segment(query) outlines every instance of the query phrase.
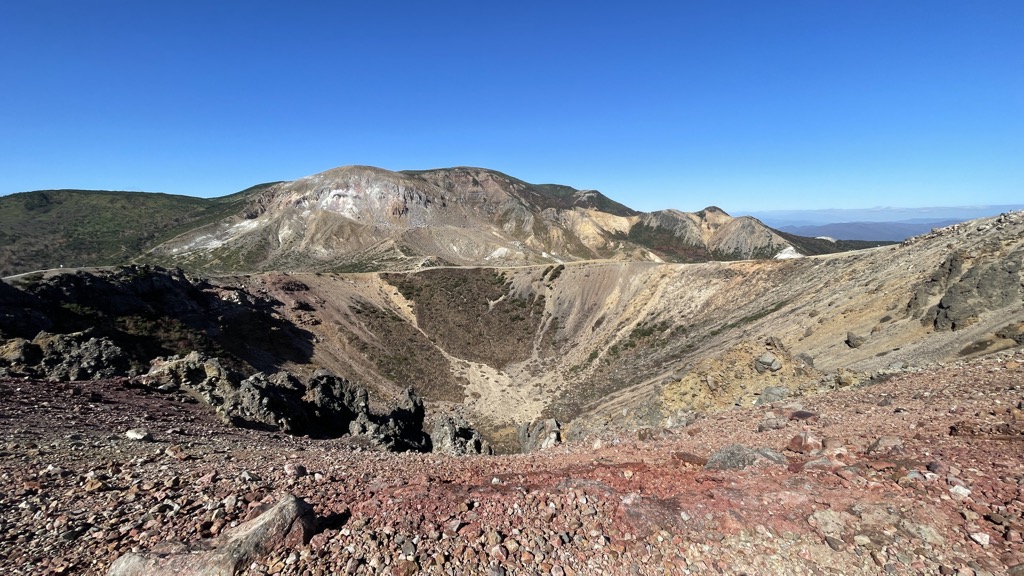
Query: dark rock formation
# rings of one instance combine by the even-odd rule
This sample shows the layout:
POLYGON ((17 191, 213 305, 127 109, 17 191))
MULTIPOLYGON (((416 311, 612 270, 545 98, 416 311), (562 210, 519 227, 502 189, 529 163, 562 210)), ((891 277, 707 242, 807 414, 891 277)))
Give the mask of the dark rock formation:
POLYGON ((50 334, 42 331, 30 342, 22 338, 13 338, 0 346, 0 374, 22 375, 55 381, 88 380, 126 376, 133 373, 130 359, 123 350, 106 338, 97 338, 87 331, 69 334, 50 334))
POLYGON ((924 323, 932 325, 936 330, 956 330, 972 323, 981 313, 999 309, 1024 302, 1024 285, 1021 274, 1024 250, 1017 250, 1009 255, 995 259, 980 259, 965 270, 968 261, 959 253, 950 255, 931 277, 918 287, 907 307, 912 316, 920 317, 924 323), (929 303, 940 295, 939 301, 929 307, 929 303))
POLYGON ((285 371, 269 375, 258 373, 243 379, 225 369, 219 360, 193 352, 182 358, 158 359, 149 373, 138 379, 140 383, 161 391, 183 390, 211 408, 226 422, 237 426, 280 430, 289 434, 306 434, 318 437, 337 437, 347 434, 364 437, 374 444, 391 451, 428 451, 432 442, 424 432, 425 409, 421 400, 410 387, 400 395, 393 410, 382 414, 371 413, 367 390, 325 371, 318 371, 305 385, 285 371))
POLYGON ((459 415, 444 415, 435 419, 430 437, 432 445, 432 452, 456 456, 484 454, 488 455, 494 453, 488 442, 459 415))
POLYGON ((523 424, 517 427, 517 431, 522 452, 525 453, 546 449, 561 443, 561 427, 559 422, 554 419, 545 419, 523 424))
POLYGON ((302 434, 310 432, 310 416, 308 408, 301 397, 305 391, 303 384, 286 372, 279 372, 271 376, 261 373, 257 373, 242 381, 231 400, 227 413, 232 422, 244 426, 257 426, 262 425, 279 428, 288 434, 302 434))

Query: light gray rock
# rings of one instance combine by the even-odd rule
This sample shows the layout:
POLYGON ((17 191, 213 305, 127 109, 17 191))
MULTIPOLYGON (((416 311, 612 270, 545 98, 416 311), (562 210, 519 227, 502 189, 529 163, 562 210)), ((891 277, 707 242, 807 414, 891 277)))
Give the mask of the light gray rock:
POLYGON ((738 444, 733 444, 719 450, 710 456, 704 469, 715 470, 743 469, 752 466, 764 466, 785 465, 789 462, 784 455, 771 449, 763 448, 752 449, 738 444))
POLYGON ((236 574, 247 567, 254 561, 278 550, 297 547, 307 543, 312 536, 315 526, 313 509, 302 500, 290 494, 285 494, 277 504, 256 518, 239 526, 210 542, 201 542, 190 545, 172 545, 169 553, 154 552, 125 554, 116 560, 107 571, 108 576, 228 576, 236 574))
POLYGON ((768 404, 786 399, 790 392, 788 388, 780 386, 773 386, 771 387, 766 387, 761 393, 755 402, 755 405, 759 405, 768 404))
POLYGON ((755 369, 760 373, 767 371, 776 372, 783 367, 781 360, 774 354, 770 352, 764 352, 755 362, 755 369))
POLYGON ((561 443, 561 425, 556 419, 544 419, 522 424, 517 427, 517 431, 522 452, 526 453, 550 448, 561 443))
POLYGON ((493 451, 489 443, 460 416, 456 415, 445 415, 435 419, 431 435, 432 452, 457 456, 479 454, 491 454, 493 451))
POLYGON ((151 433, 147 430, 143 428, 133 428, 126 431, 125 435, 129 440, 138 441, 152 441, 153 437, 151 433))

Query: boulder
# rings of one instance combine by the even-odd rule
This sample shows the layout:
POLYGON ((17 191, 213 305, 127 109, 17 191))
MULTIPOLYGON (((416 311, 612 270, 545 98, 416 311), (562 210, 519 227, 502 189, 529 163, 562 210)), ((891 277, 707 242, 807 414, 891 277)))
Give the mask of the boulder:
POLYGON ((493 450, 487 441, 460 416, 456 415, 446 415, 436 418, 430 436, 432 448, 432 452, 449 455, 460 456, 465 455, 492 454, 493 450))
POLYGON ((131 360, 126 353, 109 339, 104 337, 95 337, 86 331, 68 334, 53 334, 42 332, 35 337, 28 348, 29 360, 36 358, 32 345, 38 350, 38 361, 32 365, 25 365, 26 372, 37 377, 56 381, 89 380, 127 376, 132 374, 131 360))
POLYGON ((799 361, 806 365, 807 367, 812 368, 814 367, 814 362, 813 357, 809 354, 805 352, 802 352, 797 354, 794 358, 799 361))
POLYGON ((559 422, 554 419, 544 419, 522 424, 517 427, 517 431, 522 452, 525 453, 547 449, 561 443, 561 427, 559 422))
POLYGON ((704 469, 713 470, 735 470, 742 469, 752 466, 760 467, 780 465, 785 465, 789 462, 784 455, 771 449, 763 448, 754 449, 738 444, 733 444, 719 450, 709 457, 704 469))
POLYGON ((866 337, 858 335, 851 331, 846 334, 848 335, 845 342, 850 348, 858 348, 866 342, 866 337))
POLYGON ((302 399, 304 388, 300 382, 286 372, 280 372, 269 377, 262 373, 257 373, 242 381, 234 392, 226 396, 223 411, 233 424, 247 426, 265 426, 279 429, 290 434, 305 434, 309 428, 309 411, 302 399))
POLYGON ((781 386, 771 386, 765 388, 758 397, 754 405, 763 405, 783 400, 788 397, 790 392, 788 388, 781 386))
POLYGON ((754 364, 755 370, 759 373, 763 373, 766 371, 776 372, 782 369, 783 365, 780 359, 774 354, 770 352, 766 352, 756 359, 754 364))
POLYGON ((287 493, 276 505, 254 519, 226 532, 221 536, 211 541, 203 541, 188 546, 171 544, 162 551, 156 550, 144 553, 128 553, 116 559, 107 572, 108 576, 187 576, 230 575, 240 573, 255 561, 277 551, 302 546, 312 537, 315 526, 313 508, 302 500, 287 493))

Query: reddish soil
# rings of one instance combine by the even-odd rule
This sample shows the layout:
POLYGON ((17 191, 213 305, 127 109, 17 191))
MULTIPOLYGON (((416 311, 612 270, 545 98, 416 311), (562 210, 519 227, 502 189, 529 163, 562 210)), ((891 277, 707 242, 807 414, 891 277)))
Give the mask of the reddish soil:
POLYGON ((347 439, 317 440, 232 428, 220 423, 202 405, 132 387, 125 381, 55 383, 0 380, 0 569, 9 574, 103 574, 117 557, 131 550, 146 551, 169 541, 195 542, 211 538, 256 515, 287 491, 311 503, 318 517, 318 532, 308 544, 272 553, 244 570, 246 574, 1024 574, 1024 351, 1017 350, 966 363, 896 376, 885 382, 776 404, 709 415, 684 428, 606 435, 528 455, 458 458, 424 454, 382 454, 347 439), (722 448, 733 444, 775 450, 785 456, 785 465, 766 462, 743 469, 705 469, 704 463, 722 448), (126 430, 147 428, 154 440, 129 440, 126 430), (758 433, 759 424, 772 420, 783 427, 758 433))

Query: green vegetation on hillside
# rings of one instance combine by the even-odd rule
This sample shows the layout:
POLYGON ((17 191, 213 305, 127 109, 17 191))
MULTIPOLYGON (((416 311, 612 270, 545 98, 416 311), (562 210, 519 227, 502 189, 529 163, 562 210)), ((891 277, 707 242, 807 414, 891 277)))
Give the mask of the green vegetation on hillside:
POLYGON ((643 224, 636 224, 627 233, 618 232, 613 237, 618 240, 625 240, 648 249, 667 262, 678 262, 682 263, 697 262, 704 262, 712 259, 712 255, 704 246, 690 245, 683 243, 671 229, 643 224))
POLYGON ((510 363, 528 359, 534 350, 534 339, 543 320, 544 295, 523 298, 510 293, 511 285, 504 275, 492 269, 475 269, 441 268, 406 274, 390 273, 382 275, 383 279, 397 288, 405 298, 414 301, 418 327, 445 350, 459 350, 463 358, 501 368, 510 363))
POLYGON ((896 244, 896 242, 890 241, 839 240, 835 242, 818 238, 805 237, 774 230, 774 232, 789 242, 801 252, 806 255, 818 255, 865 249, 881 246, 896 244))
POLYGON ((19 193, 0 197, 0 277, 34 270, 61 267, 107 266, 127 263, 153 246, 186 231, 215 221, 240 211, 249 198, 272 185, 268 182, 231 195, 212 199, 155 193, 73 190, 49 190, 19 193))

